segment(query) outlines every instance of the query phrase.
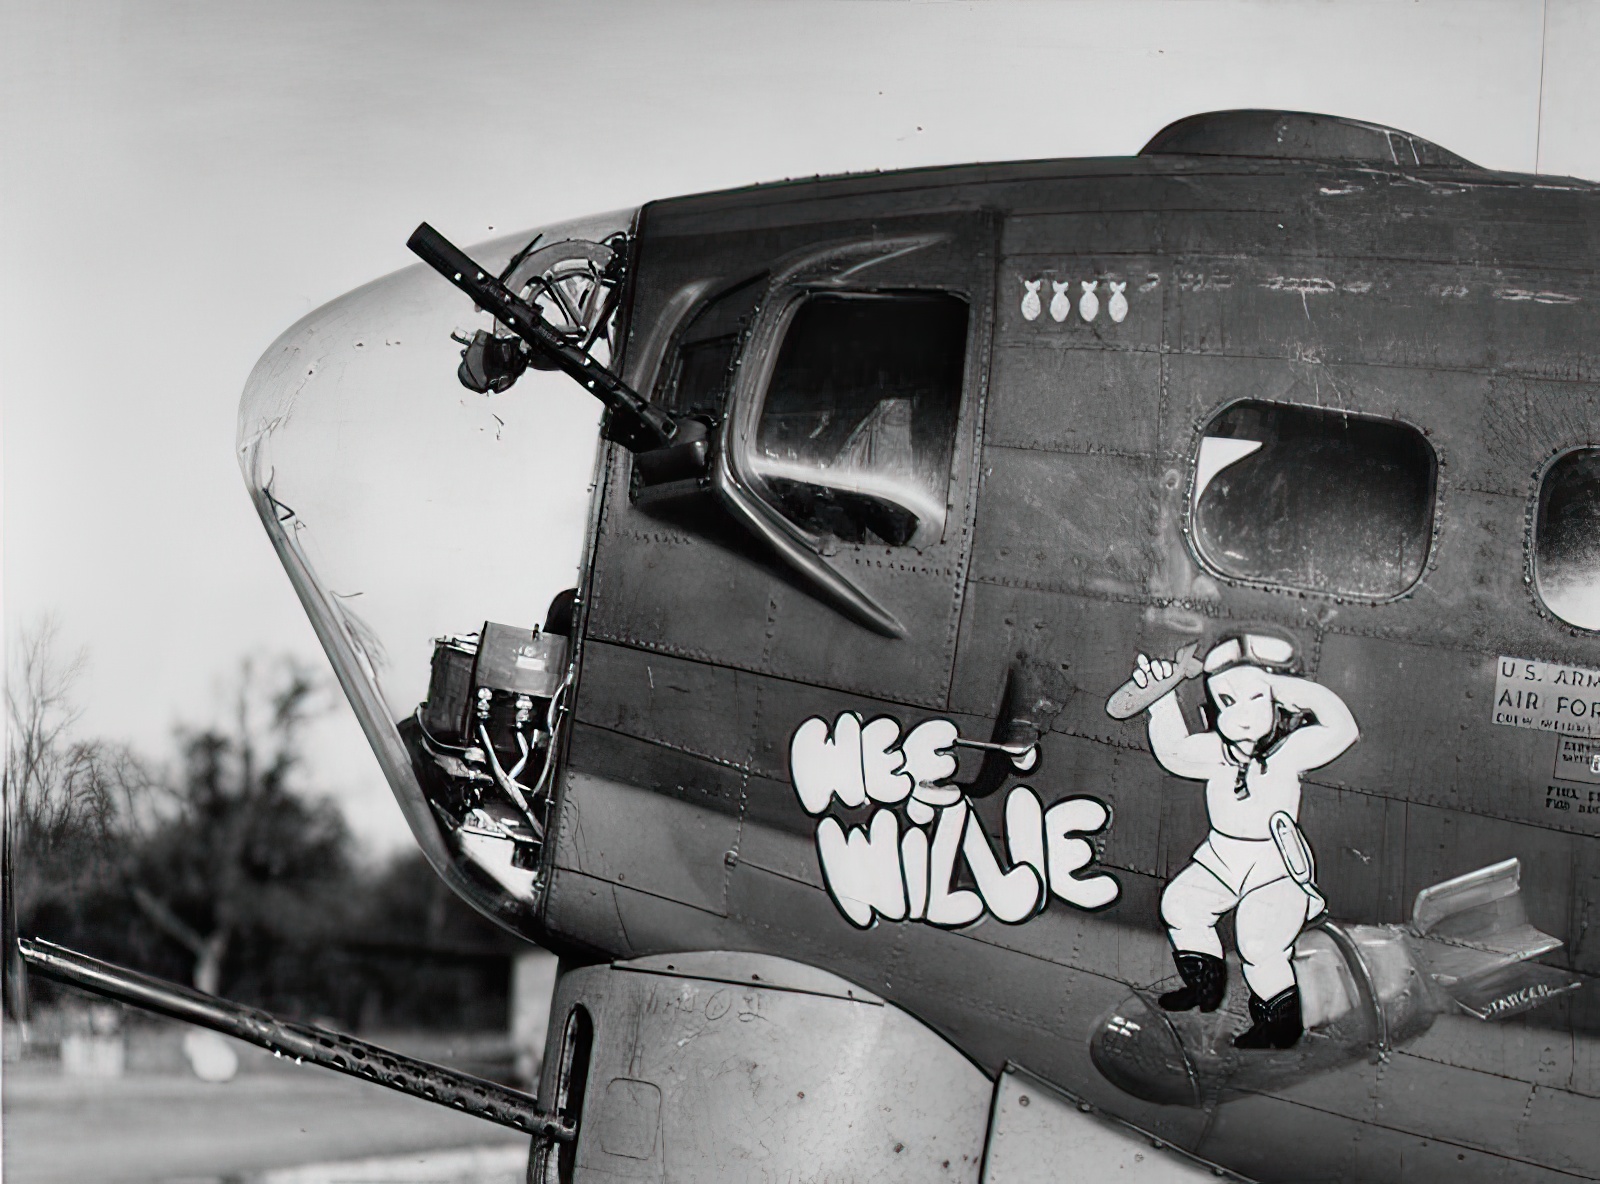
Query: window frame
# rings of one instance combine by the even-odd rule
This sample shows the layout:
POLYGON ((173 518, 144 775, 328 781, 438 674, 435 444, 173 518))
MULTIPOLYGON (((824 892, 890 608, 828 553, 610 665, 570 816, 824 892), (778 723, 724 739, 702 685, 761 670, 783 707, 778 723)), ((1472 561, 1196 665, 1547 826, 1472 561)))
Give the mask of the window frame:
POLYGON ((1600 635, 1600 626, 1592 628, 1571 622, 1551 608, 1546 601, 1539 586, 1538 565, 1538 542, 1539 510, 1546 482, 1551 472, 1566 458, 1580 452, 1588 451, 1600 453, 1600 439, 1561 445, 1554 449, 1534 473, 1525 511, 1524 552, 1524 581, 1537 613, 1559 627, 1577 635, 1588 636, 1600 635))
MULTIPOLYGON (((743 353, 756 319, 761 315, 770 277, 767 271, 759 271, 737 280, 704 280, 679 292, 673 302, 682 310, 675 315, 669 313, 670 331, 653 344, 656 355, 641 371, 653 376, 650 400, 676 414, 692 414, 690 410, 679 405, 683 350, 727 338, 733 341, 732 359, 736 367, 743 353), (702 315, 719 302, 747 288, 755 289, 747 323, 739 330, 690 342, 689 337, 702 315)), ((735 381, 731 376, 725 387, 722 406, 715 418, 719 424, 725 419, 734 394, 735 381)))
POLYGON ((972 293, 957 286, 898 278, 873 284, 872 267, 946 242, 948 234, 911 234, 895 237, 852 240, 834 244, 773 273, 739 354, 739 368, 730 391, 723 423, 719 462, 730 484, 749 496, 790 540, 819 556, 850 549, 884 548, 917 552, 944 541, 951 522, 951 490, 961 468, 961 439, 970 430, 972 357, 979 343, 977 314, 972 293), (789 519, 750 461, 755 452, 760 425, 781 347, 801 306, 814 295, 868 295, 921 291, 957 297, 968 305, 966 339, 963 345, 962 383, 953 437, 950 472, 942 491, 947 509, 936 532, 926 531, 921 521, 912 539, 898 548, 885 543, 854 543, 808 530, 789 519))
POLYGON ((1436 442, 1422 426, 1406 418, 1253 395, 1245 395, 1225 401, 1197 420, 1186 458, 1187 476, 1184 486, 1182 529, 1189 555, 1207 575, 1233 586, 1248 587, 1297 597, 1316 596, 1342 603, 1377 605, 1391 603, 1411 596, 1435 565, 1445 497, 1439 478, 1442 467, 1436 442), (1361 593, 1302 587, 1227 573, 1203 553, 1196 526, 1198 461, 1202 441, 1208 437, 1207 429, 1234 408, 1244 404, 1255 404, 1335 415, 1408 428, 1426 446, 1430 461, 1428 478, 1430 497, 1426 546, 1415 578, 1399 591, 1378 596, 1361 593))
MULTIPOLYGON (((822 554, 844 547, 882 547, 920 551, 943 540, 950 516, 951 487, 958 473, 957 452, 966 401, 969 356, 973 340, 973 314, 968 294, 939 286, 894 285, 882 288, 823 285, 801 285, 786 293, 761 379, 746 413, 748 427, 739 436, 740 455, 735 460, 753 491, 787 520, 822 554), (960 364, 960 384, 955 393, 954 412, 949 427, 947 472, 941 488, 929 490, 932 500, 942 504, 936 523, 919 516, 913 535, 902 544, 883 541, 853 542, 830 533, 812 531, 788 518, 780 498, 760 473, 757 452, 760 430, 770 399, 778 361, 798 315, 812 300, 829 297, 868 300, 892 300, 897 297, 940 296, 958 300, 966 310, 966 325, 960 364)), ((912 514, 911 506, 895 501, 898 508, 912 514)), ((827 482, 819 480, 815 484, 826 487, 827 482)))
POLYGON ((976 508, 993 323, 999 220, 990 209, 959 207, 933 213, 880 219, 861 217, 795 225, 820 230, 808 244, 775 258, 752 253, 750 269, 725 262, 719 273, 678 287, 640 350, 632 353, 641 381, 659 392, 688 327, 710 302, 742 283, 738 276, 764 276, 753 317, 742 336, 723 413, 713 432, 709 471, 697 487, 770 550, 770 557, 792 570, 810 595, 872 632, 894 640, 910 637, 914 630, 883 602, 885 574, 943 581, 961 569, 968 553, 976 508), (957 297, 968 308, 961 386, 942 531, 924 540, 916 537, 917 548, 815 535, 790 520, 741 458, 746 441, 753 447, 779 347, 799 306, 813 293, 925 292, 957 297))

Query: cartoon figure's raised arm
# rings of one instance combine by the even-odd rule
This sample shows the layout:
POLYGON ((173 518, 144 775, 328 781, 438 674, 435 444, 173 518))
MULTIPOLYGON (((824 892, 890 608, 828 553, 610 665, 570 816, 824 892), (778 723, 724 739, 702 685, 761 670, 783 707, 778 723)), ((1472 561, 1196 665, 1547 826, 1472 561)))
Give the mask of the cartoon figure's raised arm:
POLYGON ((1274 699, 1292 712, 1309 711, 1315 718, 1315 723, 1297 728, 1282 744, 1276 757, 1279 761, 1301 772, 1326 765, 1347 750, 1360 736, 1354 716, 1338 695, 1325 686, 1291 675, 1269 674, 1274 699))
MULTIPOLYGON (((1203 780, 1208 777, 1218 758, 1218 747, 1215 737, 1207 733, 1190 734, 1174 689, 1152 703, 1148 710, 1148 732, 1152 753, 1164 768, 1178 777, 1203 780)), ((1172 677, 1175 667, 1173 662, 1163 659, 1151 659, 1140 653, 1131 678, 1140 687, 1172 677)))

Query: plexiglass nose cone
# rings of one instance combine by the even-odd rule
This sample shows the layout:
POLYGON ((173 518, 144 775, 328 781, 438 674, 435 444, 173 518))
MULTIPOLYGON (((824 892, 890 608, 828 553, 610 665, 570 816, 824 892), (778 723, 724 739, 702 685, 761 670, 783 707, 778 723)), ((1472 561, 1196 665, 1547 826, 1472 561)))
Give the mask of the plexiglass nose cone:
POLYGON ((1195 1106, 1201 1103, 1195 1074, 1173 1027, 1159 1007, 1136 993, 1123 1000, 1098 1023, 1090 1043, 1091 1061, 1106 1079, 1131 1096, 1161 1104, 1195 1106))
MULTIPOLYGON (((493 324, 445 279, 420 263, 351 292, 303 318, 268 349, 249 379, 239 410, 239 457, 256 510, 423 853, 449 884, 479 910, 524 936, 533 936, 545 876, 544 844, 572 670, 572 620, 595 468, 599 404, 562 373, 531 370, 507 390, 469 391, 458 379, 463 343, 493 324)), ((634 214, 625 211, 472 246, 479 265, 501 272, 523 299, 549 305, 551 322, 609 358, 616 282, 605 263, 623 248, 634 214)))

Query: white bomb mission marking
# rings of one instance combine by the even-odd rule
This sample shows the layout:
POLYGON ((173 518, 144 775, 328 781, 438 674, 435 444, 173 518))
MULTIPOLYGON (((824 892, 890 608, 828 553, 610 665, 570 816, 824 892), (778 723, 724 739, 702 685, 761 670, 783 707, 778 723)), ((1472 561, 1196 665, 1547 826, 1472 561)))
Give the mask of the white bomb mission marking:
POLYGON ((1002 862, 961 788, 947 783, 956 771, 956 725, 945 719, 925 720, 902 738, 900 722, 884 715, 865 722, 854 712, 844 712, 831 725, 822 717, 807 718, 795 731, 790 746, 790 778, 804 810, 815 818, 818 856, 829 893, 845 917, 858 927, 869 928, 879 919, 923 921, 942 927, 966 926, 988 914, 1013 925, 1040 913, 1051 894, 1080 909, 1095 910, 1114 904, 1121 890, 1110 874, 1078 875, 1094 861, 1094 849, 1085 837, 1103 830, 1111 820, 1107 805, 1091 797, 1070 797, 1045 809, 1037 793, 1025 784, 1014 787, 1006 797, 1002 862), (873 807, 865 825, 847 825, 826 812, 835 800, 846 809, 873 807), (955 887, 958 860, 964 861, 976 888, 955 887))

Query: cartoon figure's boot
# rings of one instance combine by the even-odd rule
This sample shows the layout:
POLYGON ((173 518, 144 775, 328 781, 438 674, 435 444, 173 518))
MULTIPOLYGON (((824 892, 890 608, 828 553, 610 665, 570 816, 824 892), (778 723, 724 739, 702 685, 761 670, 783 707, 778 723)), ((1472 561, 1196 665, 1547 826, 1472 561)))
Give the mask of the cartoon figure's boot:
POLYGON ((1303 1032, 1301 1001, 1297 986, 1291 986, 1264 1002, 1252 992, 1249 1001, 1249 1009, 1253 1023, 1249 1029, 1234 1038, 1234 1047, 1242 1049, 1287 1049, 1296 1044, 1303 1032))
POLYGON ((1186 986, 1160 995, 1160 1007, 1168 1011, 1183 1011, 1198 1008, 1203 1012, 1215 1012, 1225 998, 1227 975, 1226 964, 1223 959, 1204 953, 1178 950, 1174 955, 1175 965, 1186 986))

